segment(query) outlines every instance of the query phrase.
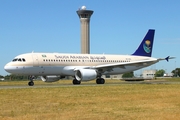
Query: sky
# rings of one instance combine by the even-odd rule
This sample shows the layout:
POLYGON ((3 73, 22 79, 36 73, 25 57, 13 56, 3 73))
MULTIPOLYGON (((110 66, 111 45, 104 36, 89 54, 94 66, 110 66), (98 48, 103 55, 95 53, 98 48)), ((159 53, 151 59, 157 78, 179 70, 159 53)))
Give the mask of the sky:
POLYGON ((4 69, 5 64, 11 61, 16 56, 20 54, 32 52, 45 52, 52 53, 50 52, 68 53, 80 53, 80 21, 76 12, 81 6, 85 5, 88 10, 93 10, 94 12, 90 21, 90 54, 132 54, 137 48, 149 29, 155 29, 155 36, 152 57, 159 58, 164 58, 168 56, 177 57, 169 62, 163 61, 144 69, 135 72, 135 74, 139 74, 145 69, 163 69, 168 73, 169 73, 176 68, 180 67, 180 17, 179 13, 180 9, 180 0, 135 0, 115 0, 111 1, 105 0, 0 0, 0 59, 0 75, 4 76, 9 74, 4 69))

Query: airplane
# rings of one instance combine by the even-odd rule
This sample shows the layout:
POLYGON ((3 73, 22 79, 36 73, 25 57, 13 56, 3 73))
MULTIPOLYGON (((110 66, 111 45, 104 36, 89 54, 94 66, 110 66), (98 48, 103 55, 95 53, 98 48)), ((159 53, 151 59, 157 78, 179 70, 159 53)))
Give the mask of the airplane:
POLYGON ((34 81, 35 76, 40 76, 43 82, 54 82, 64 78, 67 76, 71 76, 74 77, 72 83, 75 85, 81 84, 81 81, 88 81, 96 79, 96 83, 99 84, 103 84, 106 82, 105 81, 102 77, 102 75, 112 75, 121 74, 133 71, 149 66, 158 62, 161 60, 166 60, 173 59, 173 57, 159 58, 155 58, 151 57, 152 53, 153 45, 155 30, 153 29, 149 29, 147 33, 137 49, 133 54, 129 55, 125 55, 91 54, 77 54, 55 53, 28 53, 19 55, 14 58, 11 62, 7 63, 4 67, 5 71, 6 71, 12 74, 28 75, 29 76, 29 80, 28 84, 29 86, 33 86, 34 84, 33 79, 34 81))

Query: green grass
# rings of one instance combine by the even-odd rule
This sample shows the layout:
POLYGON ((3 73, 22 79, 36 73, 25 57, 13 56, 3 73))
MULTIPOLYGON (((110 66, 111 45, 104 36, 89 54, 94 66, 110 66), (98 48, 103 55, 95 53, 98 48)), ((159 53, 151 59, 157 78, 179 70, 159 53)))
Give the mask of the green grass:
MULTIPOLYGON (((57 120, 61 119, 66 120, 85 120, 83 119, 92 120, 90 119, 99 120, 103 120, 118 119, 125 120, 129 119, 136 120, 140 120, 144 119, 149 120, 180 119, 180 84, 121 84, 113 86, 111 85, 89 86, 76 86, 48 88, 30 88, 8 89, 0 89, 0 119, 3 120, 57 120)), ((55 84, 71 84, 71 81, 61 81, 55 84)), ((44 84, 37 80, 36 84, 44 84)), ((82 83, 85 84, 92 84, 91 83, 82 83)), ((24 84, 27 83, 25 80, 24 84)))

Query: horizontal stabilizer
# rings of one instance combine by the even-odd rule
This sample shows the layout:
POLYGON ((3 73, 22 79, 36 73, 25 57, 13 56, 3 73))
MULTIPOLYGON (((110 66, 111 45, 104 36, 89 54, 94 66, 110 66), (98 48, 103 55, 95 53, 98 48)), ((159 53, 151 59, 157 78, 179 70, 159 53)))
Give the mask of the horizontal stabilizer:
POLYGON ((169 56, 165 58, 161 58, 157 59, 160 61, 161 60, 167 60, 165 61, 169 62, 169 59, 175 59, 175 57, 171 57, 169 56))

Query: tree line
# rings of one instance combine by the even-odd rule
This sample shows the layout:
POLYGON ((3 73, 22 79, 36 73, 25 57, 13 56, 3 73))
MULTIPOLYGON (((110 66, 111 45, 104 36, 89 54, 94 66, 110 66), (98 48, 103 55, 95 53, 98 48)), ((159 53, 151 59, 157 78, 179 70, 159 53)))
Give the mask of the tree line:
POLYGON ((17 80, 27 80, 28 78, 28 76, 16 75, 10 74, 12 75, 8 75, 4 76, 0 75, 0 78, 4 78, 6 80, 12 80, 10 81, 17 80))
MULTIPOLYGON (((28 76, 17 75, 11 74, 12 75, 8 75, 4 76, 0 75, 0 78, 4 78, 6 80, 13 80, 11 81, 16 80, 28 80, 28 76)), ((162 70, 157 70, 155 74, 155 77, 163 77, 165 73, 165 70, 161 69, 162 70)), ((134 74, 134 72, 129 72, 124 74, 123 73, 122 78, 130 78, 135 77, 134 74)), ((173 77, 180 77, 180 68, 177 68, 170 73, 173 73, 173 77)))
MULTIPOLYGON (((154 77, 163 77, 165 73, 165 70, 161 69, 159 70, 157 70, 154 77)), ((129 72, 124 74, 123 73, 122 78, 130 78, 135 77, 134 74, 134 72, 129 72)), ((173 77, 180 77, 180 68, 177 68, 170 73, 173 73, 173 77)))

